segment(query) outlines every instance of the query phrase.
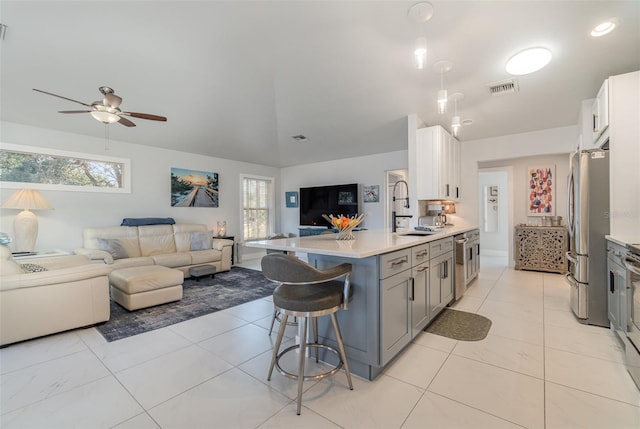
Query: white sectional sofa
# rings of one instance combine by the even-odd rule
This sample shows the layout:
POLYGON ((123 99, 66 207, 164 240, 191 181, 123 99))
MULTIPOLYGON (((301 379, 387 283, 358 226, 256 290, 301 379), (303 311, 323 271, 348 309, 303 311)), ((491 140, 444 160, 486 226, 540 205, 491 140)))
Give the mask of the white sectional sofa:
POLYGON ((75 250, 76 254, 84 255, 93 260, 100 260, 112 266, 113 270, 124 268, 158 265, 182 271, 185 277, 189 277, 189 268, 193 266, 207 264, 216 266, 216 272, 230 271, 231 265, 231 257, 233 241, 224 239, 212 239, 213 235, 204 224, 177 224, 169 225, 128 226, 96 227, 86 228, 83 233, 83 247, 75 250))

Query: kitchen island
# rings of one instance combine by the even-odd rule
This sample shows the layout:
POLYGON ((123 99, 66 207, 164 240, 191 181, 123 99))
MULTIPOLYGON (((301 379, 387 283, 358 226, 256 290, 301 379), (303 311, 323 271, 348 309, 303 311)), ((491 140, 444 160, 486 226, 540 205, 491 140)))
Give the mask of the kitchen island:
MULTIPOLYGON (((245 246, 290 252, 306 253, 310 264, 319 269, 324 269, 346 262, 352 264, 351 284, 354 294, 347 311, 341 311, 337 313, 344 339, 345 346, 352 372, 368 379, 372 380, 382 372, 385 366, 453 300, 455 261, 454 235, 476 229, 474 225, 446 227, 434 234, 421 234, 415 231, 393 233, 387 230, 367 230, 354 232, 355 240, 337 241, 334 234, 326 234, 304 237, 247 242, 245 246)), ((328 322, 322 318, 318 320, 319 334, 324 342, 335 345, 335 338, 328 322)))

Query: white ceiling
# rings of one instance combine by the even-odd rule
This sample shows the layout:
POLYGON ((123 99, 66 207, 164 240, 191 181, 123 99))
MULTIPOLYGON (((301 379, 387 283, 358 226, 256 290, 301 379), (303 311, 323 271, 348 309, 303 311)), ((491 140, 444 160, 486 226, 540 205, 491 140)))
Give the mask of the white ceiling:
POLYGON ((640 1, 433 1, 434 17, 425 24, 417 24, 407 17, 412 1, 255 1, 81 1, 1 1, 0 22, 9 28, 1 43, 1 120, 99 137, 104 136, 104 126, 87 115, 62 115, 56 111, 83 109, 80 105, 32 91, 33 87, 88 103, 101 99, 98 86, 111 86, 123 99, 122 110, 168 116, 168 123, 131 118, 138 127, 110 126, 110 139, 280 167, 406 149, 406 115, 416 113, 428 125, 440 124, 448 129, 452 114, 438 115, 434 106, 441 76, 432 69, 435 62, 444 59, 454 62, 453 70, 444 76, 449 93, 462 92, 466 98, 458 103, 458 114, 475 122, 461 129, 460 140, 470 140, 577 124, 579 101, 593 97, 605 77, 640 69, 640 1), (540 72, 518 78, 520 92, 492 98, 486 85, 509 77, 503 68, 508 57, 531 45, 549 47, 554 56, 550 64, 540 72), (413 61, 414 40, 423 34, 428 40, 428 68, 416 71, 413 61), (617 17, 621 25, 612 33, 596 40, 588 35, 591 28, 605 18, 617 17), (291 136, 304 134, 310 141, 297 143, 291 136))

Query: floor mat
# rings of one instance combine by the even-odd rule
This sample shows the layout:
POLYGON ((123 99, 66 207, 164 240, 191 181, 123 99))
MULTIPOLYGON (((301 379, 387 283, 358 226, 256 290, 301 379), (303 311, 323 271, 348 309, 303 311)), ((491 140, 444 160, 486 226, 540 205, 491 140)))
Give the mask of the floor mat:
POLYGON ((467 341, 478 341, 484 339, 488 333, 492 324, 491 320, 483 316, 473 313, 445 308, 430 325, 425 328, 424 331, 434 334, 458 340, 467 341))

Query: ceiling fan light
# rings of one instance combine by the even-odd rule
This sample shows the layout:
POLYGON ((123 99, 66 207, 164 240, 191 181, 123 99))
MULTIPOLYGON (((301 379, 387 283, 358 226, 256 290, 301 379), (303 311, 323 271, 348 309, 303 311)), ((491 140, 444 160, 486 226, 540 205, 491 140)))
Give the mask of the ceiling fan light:
POLYGON ((437 108, 438 114, 442 114, 446 113, 447 109, 447 104, 448 98, 447 91, 446 89, 442 89, 438 91, 437 104, 437 108))
POLYGON ((539 47, 524 50, 511 57, 508 61, 505 68, 508 73, 512 75, 526 75, 538 71, 547 65, 550 61, 552 57, 551 51, 545 48, 539 47))
POLYGON ((90 113, 93 118, 103 123, 108 124, 117 122, 120 120, 120 116, 116 114, 106 111, 94 110, 90 112, 90 113))
POLYGON ((427 40, 425 37, 421 37, 416 40, 416 43, 414 53, 415 61, 417 69, 424 69, 426 63, 427 51, 427 40))

